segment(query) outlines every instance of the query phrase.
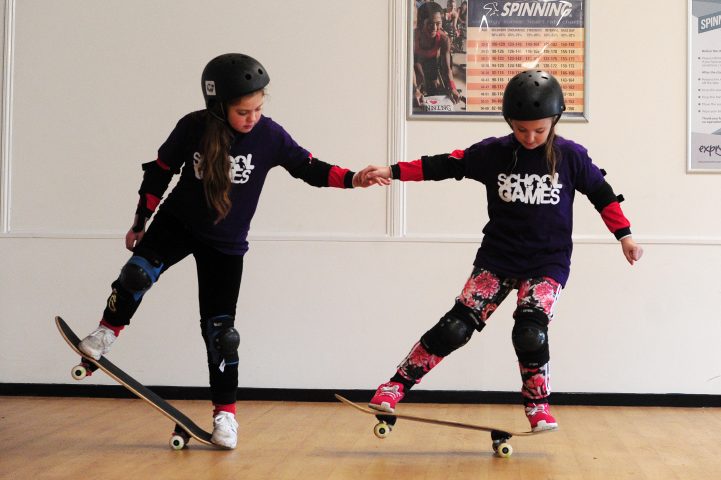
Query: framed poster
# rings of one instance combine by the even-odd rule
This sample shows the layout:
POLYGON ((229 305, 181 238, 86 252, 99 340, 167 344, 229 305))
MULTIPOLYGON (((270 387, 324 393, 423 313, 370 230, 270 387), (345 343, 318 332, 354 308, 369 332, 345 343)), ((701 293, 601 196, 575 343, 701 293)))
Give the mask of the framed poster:
POLYGON ((588 36, 586 0, 411 0, 408 29, 409 61, 408 110, 411 118, 438 118, 479 117, 500 118, 503 92, 508 81, 519 72, 530 69, 546 70, 554 75, 562 85, 567 108, 564 118, 575 117, 583 119, 587 113, 586 98, 586 54, 588 36))
POLYGON ((689 72, 687 105, 689 111, 687 144, 688 148, 687 172, 710 172, 721 173, 721 0, 689 0, 688 28, 689 36, 688 68, 689 72))

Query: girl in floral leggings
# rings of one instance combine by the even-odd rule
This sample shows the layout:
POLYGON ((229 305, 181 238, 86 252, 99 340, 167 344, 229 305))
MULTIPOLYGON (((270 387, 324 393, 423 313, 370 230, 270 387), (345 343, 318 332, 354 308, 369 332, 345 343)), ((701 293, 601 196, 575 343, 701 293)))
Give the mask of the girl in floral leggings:
POLYGON ((538 70, 520 72, 507 85, 503 99, 503 115, 512 130, 511 135, 488 138, 465 149, 387 166, 371 166, 364 170, 366 182, 377 178, 405 181, 443 180, 452 178, 476 180, 485 186, 489 221, 483 229, 484 237, 474 262, 474 270, 452 308, 416 343, 390 380, 379 386, 368 406, 379 411, 392 413, 405 394, 445 357, 468 342, 473 332, 482 330, 491 314, 513 289, 518 290, 512 335, 512 342, 518 359, 522 383, 521 392, 526 415, 534 431, 555 429, 558 425, 550 411, 548 400, 550 395, 548 326, 553 316, 554 305, 569 276, 572 245, 572 220, 575 191, 585 195, 600 214, 608 229, 620 243, 623 256, 632 265, 641 258, 643 250, 631 237, 630 224, 619 207, 621 199, 604 179, 605 173, 593 164, 584 147, 555 134, 555 126, 565 108, 561 85, 551 74, 538 70))
MULTIPOLYGON (((516 312, 538 310, 551 319, 555 303, 562 288, 558 282, 549 277, 543 277, 524 280, 502 278, 485 269, 475 268, 456 301, 470 310, 457 306, 453 308, 460 313, 465 310, 470 319, 479 321, 473 324, 473 328, 481 331, 490 316, 513 289, 518 289, 516 312)), ((389 411, 408 389, 420 382, 421 378, 440 362, 445 356, 432 354, 428 350, 434 350, 432 346, 425 346, 424 343, 432 343, 433 330, 431 330, 413 347, 410 353, 400 365, 391 381, 381 385, 371 402, 371 406, 382 411, 389 411)), ((540 358, 534 358, 516 348, 520 361, 523 356, 527 362, 519 361, 519 367, 522 379, 522 395, 526 404, 526 410, 533 429, 548 429, 558 427, 555 419, 551 416, 547 401, 550 392, 547 347, 545 354, 540 358)), ((459 342, 464 344, 468 341, 473 330, 457 328, 465 334, 459 342)), ((447 315, 445 325, 454 323, 451 315, 447 315)))

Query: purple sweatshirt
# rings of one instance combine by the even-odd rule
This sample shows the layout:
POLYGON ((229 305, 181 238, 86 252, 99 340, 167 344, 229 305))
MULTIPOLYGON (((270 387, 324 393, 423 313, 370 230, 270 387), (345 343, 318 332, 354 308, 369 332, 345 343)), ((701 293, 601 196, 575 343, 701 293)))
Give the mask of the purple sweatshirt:
MULTIPOLYGON (((603 172, 592 163, 585 148, 569 140, 556 136, 555 145, 559 154, 554 178, 550 178, 543 146, 533 150, 527 150, 511 135, 499 138, 488 138, 463 150, 457 150, 451 153, 424 157, 412 162, 402 162, 391 166, 393 178, 403 181, 439 180, 451 178, 476 180, 485 185, 489 220, 483 230, 483 239, 474 262, 475 266, 485 268, 501 276, 514 278, 551 277, 564 286, 569 276, 572 250, 573 205, 576 190, 585 195, 599 191, 606 184, 603 172)), ((602 214, 608 227, 618 237, 630 233, 630 225, 622 214, 614 197, 602 214)))

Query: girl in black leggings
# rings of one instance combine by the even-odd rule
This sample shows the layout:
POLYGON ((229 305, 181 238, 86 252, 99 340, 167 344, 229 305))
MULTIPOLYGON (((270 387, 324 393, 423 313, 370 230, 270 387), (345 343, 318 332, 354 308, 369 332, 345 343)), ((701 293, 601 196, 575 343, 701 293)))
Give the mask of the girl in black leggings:
POLYGON ((96 359, 107 353, 121 331, 130 321, 145 293, 164 271, 192 253, 197 264, 201 331, 206 344, 214 420, 212 442, 227 448, 235 448, 237 441, 237 423, 235 419, 235 405, 238 380, 238 333, 234 326, 244 255, 248 249, 247 235, 265 179, 271 168, 281 165, 293 176, 317 187, 349 188, 388 183, 385 179, 361 181, 362 176, 346 169, 320 161, 296 143, 280 125, 261 114, 269 77, 263 65, 247 55, 231 53, 214 58, 205 67, 201 79, 206 108, 182 117, 159 150, 157 160, 143 165, 144 174, 134 224, 126 235, 126 247, 134 253, 114 282, 100 325, 81 342, 80 350, 96 359), (146 232, 145 224, 157 208, 173 176, 178 173, 180 177, 176 186, 164 201, 146 232))

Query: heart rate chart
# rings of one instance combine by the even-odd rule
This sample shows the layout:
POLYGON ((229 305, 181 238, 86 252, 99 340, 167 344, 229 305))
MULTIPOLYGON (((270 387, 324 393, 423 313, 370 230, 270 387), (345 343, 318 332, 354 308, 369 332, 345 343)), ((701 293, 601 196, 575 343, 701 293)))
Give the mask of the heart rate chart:
MULTIPOLYGON (((585 79, 587 36, 585 13, 585 0, 512 1, 470 0, 462 32, 462 48, 452 48, 453 82, 464 87, 463 95, 464 107, 462 112, 452 110, 444 103, 425 108, 424 113, 432 115, 475 115, 500 116, 504 89, 509 80, 521 71, 535 69, 548 71, 558 79, 562 86, 567 109, 564 115, 572 117, 584 117, 586 108, 585 79)), ((418 81, 417 59, 415 61, 414 81, 418 81)), ((414 51, 414 59, 421 55, 414 51)))
POLYGON ((558 79, 563 88, 568 114, 583 115, 584 109, 585 32, 582 1, 558 2, 498 2, 472 1, 469 19, 467 47, 467 108, 469 112, 500 113, 504 88, 508 81, 519 72, 530 69, 538 69, 548 71, 558 79))

